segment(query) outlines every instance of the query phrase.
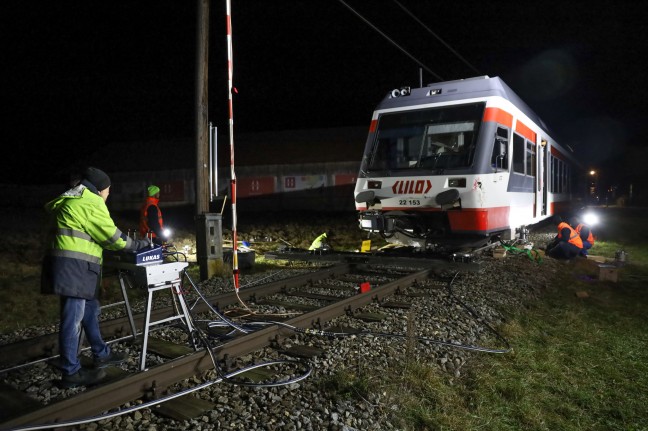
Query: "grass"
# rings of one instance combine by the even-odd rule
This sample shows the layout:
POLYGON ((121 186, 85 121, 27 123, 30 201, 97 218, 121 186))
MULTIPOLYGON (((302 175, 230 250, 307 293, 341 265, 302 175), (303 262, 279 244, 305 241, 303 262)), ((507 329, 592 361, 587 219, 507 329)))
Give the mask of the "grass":
MULTIPOLYGON (((58 297, 52 296, 44 296, 40 294, 40 265, 43 247, 42 242, 42 234, 32 226, 28 226, 29 230, 20 235, 12 234, 3 234, 4 241, 0 253, 0 301, 3 311, 0 315, 0 333, 32 326, 36 324, 43 325, 58 321, 58 297)), ((21 226, 20 220, 13 220, 12 226, 21 226)))
POLYGON ((544 298, 529 309, 511 310, 507 324, 499 328, 515 349, 511 354, 482 356, 464 368, 464 375, 458 379, 442 373, 437 367, 421 363, 409 363, 404 372, 394 369, 384 386, 403 404, 398 415, 404 430, 648 430, 648 411, 645 396, 648 392, 648 313, 648 298, 645 283, 648 278, 648 251, 645 246, 648 233, 639 212, 611 210, 605 212, 605 226, 599 233, 599 240, 592 251, 599 255, 613 257, 616 250, 623 249, 629 253, 630 264, 622 268, 619 283, 598 282, 595 278, 596 267, 590 264, 573 265, 556 279, 544 298), (577 298, 574 292, 584 290, 590 294, 588 299, 577 298))
POLYGON ((648 411, 644 400, 636 396, 648 390, 648 352, 643 348, 648 340, 644 332, 648 318, 642 313, 646 306, 645 289, 639 283, 621 288, 603 286, 591 292, 591 301, 578 300, 573 294, 582 282, 576 282, 570 287, 554 291, 536 308, 518 316, 503 328, 515 349, 512 355, 487 358, 473 369, 464 382, 464 387, 457 388, 457 396, 464 401, 456 413, 465 415, 467 421, 462 429, 475 429, 482 424, 489 423, 482 429, 513 430, 521 429, 538 430, 623 430, 648 428, 648 411))

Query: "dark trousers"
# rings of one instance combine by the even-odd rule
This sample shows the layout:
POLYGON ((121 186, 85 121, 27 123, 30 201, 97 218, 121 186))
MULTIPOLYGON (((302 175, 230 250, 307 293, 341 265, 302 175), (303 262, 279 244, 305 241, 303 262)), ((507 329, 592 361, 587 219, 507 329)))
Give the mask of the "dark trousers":
POLYGON ((110 353, 110 348, 103 340, 100 332, 98 318, 100 311, 99 301, 95 299, 89 300, 80 298, 60 296, 60 318, 59 341, 60 365, 65 375, 75 374, 81 367, 78 353, 80 337, 82 327, 90 344, 94 358, 106 358, 110 353))
POLYGON ((578 256, 581 250, 580 248, 568 242, 560 241, 553 247, 547 250, 547 254, 551 257, 557 259, 570 259, 578 256))

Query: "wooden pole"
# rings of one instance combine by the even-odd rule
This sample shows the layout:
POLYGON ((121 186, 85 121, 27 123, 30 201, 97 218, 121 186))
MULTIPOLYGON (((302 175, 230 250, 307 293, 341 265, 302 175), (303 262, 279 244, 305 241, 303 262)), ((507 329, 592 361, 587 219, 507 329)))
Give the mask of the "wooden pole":
POLYGON ((210 0, 197 0, 197 41, 196 64, 196 204, 196 217, 197 225, 196 238, 201 280, 206 280, 215 275, 219 260, 222 264, 222 246, 221 215, 209 215, 209 145, 208 84, 209 18, 210 0))
POLYGON ((209 212, 208 185, 209 168, 208 161, 209 142, 208 129, 208 82, 209 18, 210 0, 197 0, 197 44, 196 67, 196 94, 195 98, 196 106, 196 215, 203 214, 209 212))

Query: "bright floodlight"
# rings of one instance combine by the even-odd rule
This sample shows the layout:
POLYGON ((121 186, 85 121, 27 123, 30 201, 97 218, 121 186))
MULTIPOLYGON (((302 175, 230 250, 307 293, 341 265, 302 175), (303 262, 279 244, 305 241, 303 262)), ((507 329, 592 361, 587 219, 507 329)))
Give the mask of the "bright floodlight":
POLYGON ((586 213, 583 217, 583 219, 584 223, 590 226, 593 226, 599 223, 599 218, 597 214, 593 213, 586 213))
POLYGON ((171 231, 170 229, 164 229, 163 234, 166 238, 169 238, 170 237, 172 232, 171 231))
POLYGON ((591 170, 590 172, 590 176, 591 174, 592 176, 596 174, 596 171, 595 170, 591 170))

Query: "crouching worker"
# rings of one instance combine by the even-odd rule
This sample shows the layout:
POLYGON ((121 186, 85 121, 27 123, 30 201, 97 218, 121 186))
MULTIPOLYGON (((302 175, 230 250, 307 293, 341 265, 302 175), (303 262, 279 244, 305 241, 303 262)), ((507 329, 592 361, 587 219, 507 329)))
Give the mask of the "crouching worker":
POLYGON ((329 233, 325 232, 317 237, 310 246, 308 250, 312 252, 319 252, 332 250, 328 243, 328 239, 333 235, 330 231, 329 233))
POLYGON ((595 238, 591 229, 590 226, 579 221, 579 219, 575 219, 571 226, 576 225, 575 230, 579 235, 582 241, 583 245, 580 255, 586 257, 588 254, 588 250, 593 246, 595 242, 595 238))
POLYGON ((579 255, 583 247, 582 241, 579 235, 569 224, 565 222, 557 215, 554 219, 557 225, 558 234, 550 244, 546 247, 546 254, 551 257, 557 259, 571 259, 579 255))
POLYGON ((99 327, 100 304, 98 298, 100 286, 103 249, 116 250, 136 250, 150 244, 148 240, 133 240, 122 233, 115 225, 105 204, 111 184, 108 175, 99 169, 91 167, 85 170, 80 183, 45 205, 46 211, 51 218, 47 252, 43 263, 41 289, 43 293, 54 293, 60 295, 59 364, 63 374, 61 384, 64 388, 95 384, 105 377, 104 366, 120 364, 126 360, 125 354, 112 351, 102 338, 99 327), (89 344, 94 360, 94 368, 82 368, 78 355, 82 327, 89 344))

